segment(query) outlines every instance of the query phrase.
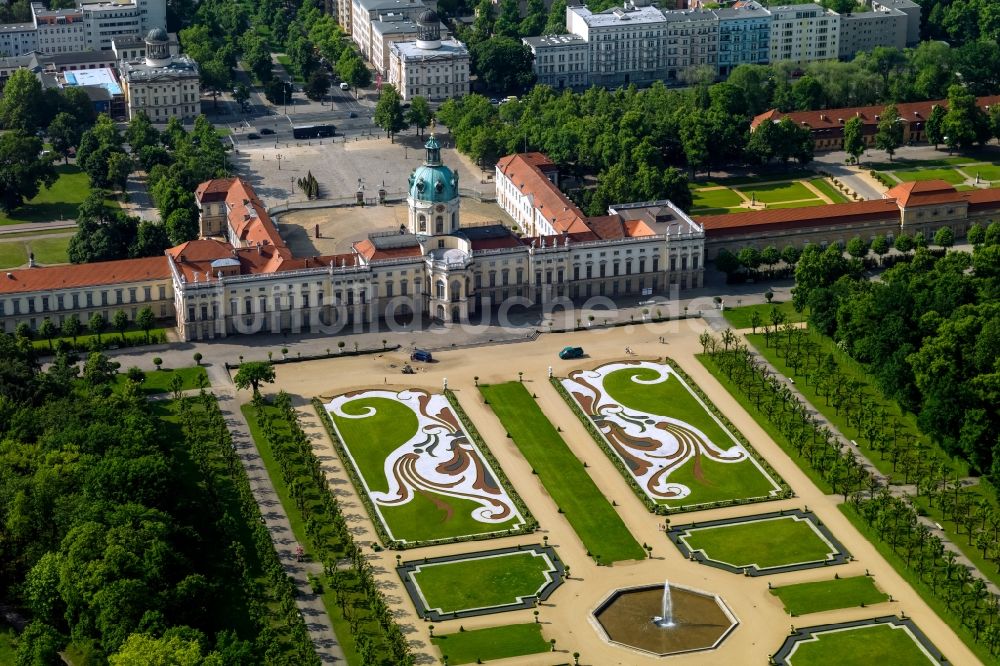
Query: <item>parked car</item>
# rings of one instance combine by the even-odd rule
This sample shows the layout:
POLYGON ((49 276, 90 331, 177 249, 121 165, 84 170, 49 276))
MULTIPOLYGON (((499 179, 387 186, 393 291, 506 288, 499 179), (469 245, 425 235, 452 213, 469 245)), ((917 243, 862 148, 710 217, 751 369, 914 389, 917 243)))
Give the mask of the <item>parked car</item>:
POLYGON ((352 118, 357 118, 357 113, 353 111, 352 110, 349 114, 349 117, 352 118))
POLYGON ((432 362, 433 358, 431 352, 425 350, 415 349, 411 354, 410 359, 413 361, 428 362, 432 362))
POLYGON ((339 86, 342 91, 347 91, 351 88, 349 84, 345 82, 340 82, 339 86))
POLYGON ((259 134, 255 133, 250 133, 245 136, 249 140, 254 140, 259 139, 261 138, 259 134))
POLYGON ((584 354, 584 350, 580 347, 567 346, 560 351, 558 355, 563 360, 568 360, 581 358, 584 354))
POLYGON ((261 135, 271 135, 275 133, 274 129, 268 128, 263 128, 259 131, 261 135))

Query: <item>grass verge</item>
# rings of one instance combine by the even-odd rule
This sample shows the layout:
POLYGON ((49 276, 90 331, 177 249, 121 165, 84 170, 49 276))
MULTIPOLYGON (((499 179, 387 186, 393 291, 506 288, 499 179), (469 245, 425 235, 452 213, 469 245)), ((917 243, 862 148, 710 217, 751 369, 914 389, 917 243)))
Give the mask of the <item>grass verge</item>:
POLYGON ((809 181, 812 186, 830 199, 831 203, 844 203, 850 200, 843 194, 825 178, 816 178, 809 181))
POLYGON ((541 636, 541 624, 531 623, 466 631, 432 638, 432 643, 437 646, 448 659, 449 664, 459 664, 476 663, 550 651, 550 644, 541 636))
POLYGON ((751 328, 750 316, 754 311, 759 315, 762 323, 770 325, 772 310, 776 309, 786 317, 786 321, 791 323, 806 321, 807 311, 801 313, 795 310, 791 301, 785 301, 734 307, 723 310, 723 316, 732 328, 737 330, 751 328))
POLYGON ((522 383, 510 382, 501 384, 479 387, 482 394, 561 511, 566 517, 592 557, 600 563, 609 564, 617 561, 643 559, 646 552, 630 533, 620 517, 587 473, 581 462, 566 445, 562 438, 542 412, 522 383))
MULTIPOLYGON (((184 391, 199 388, 199 377, 205 377, 205 386, 208 386, 206 368, 199 366, 174 369, 164 369, 145 372, 145 378, 140 387, 141 392, 149 395, 166 393, 172 390, 170 385, 174 377, 180 377, 182 381, 180 390, 184 391)), ((115 385, 122 386, 128 379, 122 372, 115 377, 115 385)))
POLYGON ((787 612, 792 616, 802 615, 830 610, 875 604, 887 601, 889 596, 877 588, 872 578, 868 576, 858 576, 788 585, 771 589, 770 593, 781 600, 787 612))

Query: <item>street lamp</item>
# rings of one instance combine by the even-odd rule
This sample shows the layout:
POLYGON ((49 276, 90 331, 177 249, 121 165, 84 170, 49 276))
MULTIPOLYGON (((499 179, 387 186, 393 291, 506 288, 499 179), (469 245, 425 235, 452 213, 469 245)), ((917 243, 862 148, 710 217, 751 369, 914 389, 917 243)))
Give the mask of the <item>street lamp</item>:
POLYGON ((278 170, 281 170, 281 160, 285 157, 281 154, 279 153, 275 155, 278 162, 278 170))

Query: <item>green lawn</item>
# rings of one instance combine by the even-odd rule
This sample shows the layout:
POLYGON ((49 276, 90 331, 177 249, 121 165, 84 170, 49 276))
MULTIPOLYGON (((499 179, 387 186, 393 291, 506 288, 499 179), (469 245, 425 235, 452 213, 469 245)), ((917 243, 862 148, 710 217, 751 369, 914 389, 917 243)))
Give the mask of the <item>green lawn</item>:
MULTIPOLYGON (((808 381, 801 375, 795 373, 786 365, 784 357, 779 357, 774 344, 766 346, 763 334, 759 333, 755 335, 749 334, 745 337, 781 374, 795 379, 797 388, 811 404, 825 416, 847 438, 858 442, 859 448, 882 473, 896 480, 901 480, 901 474, 895 471, 885 452, 878 452, 872 449, 859 430, 848 422, 844 412, 837 413, 833 406, 827 403, 827 398, 817 394, 815 384, 808 381)), ((849 357, 830 339, 809 329, 809 339, 820 345, 824 353, 833 353, 841 370, 849 381, 854 380, 861 383, 862 391, 875 397, 885 408, 890 417, 898 419, 902 427, 900 435, 906 433, 920 440, 926 440, 918 429, 913 414, 904 414, 897 403, 886 398, 867 374, 861 365, 849 357)), ((951 463, 956 466, 963 477, 968 473, 967 463, 955 458, 951 463)), ((928 443, 929 450, 940 450, 932 444, 928 443)), ((947 455, 941 452, 947 460, 947 455)))
POLYGON ((922 169, 904 170, 895 170, 891 172, 900 180, 904 182, 935 180, 943 180, 952 184, 959 184, 965 181, 965 177, 952 168, 920 168, 922 169))
POLYGON ((772 309, 776 309, 784 314, 787 322, 795 322, 806 321, 807 311, 800 313, 795 310, 791 301, 742 306, 731 308, 727 306, 723 313, 724 317, 733 329, 751 329, 750 317, 752 312, 757 312, 761 319, 762 323, 770 325, 772 309))
POLYGON ((721 209, 738 208, 743 200, 737 193, 730 189, 725 189, 710 190, 702 189, 692 189, 692 195, 693 199, 692 210, 697 211, 701 209, 721 209))
MULTIPOLYGON (((417 417, 408 407, 395 400, 379 397, 360 397, 343 405, 344 414, 361 415, 371 409, 375 412, 366 418, 345 418, 330 414, 344 444, 350 452, 355 466, 369 490, 376 492, 388 492, 389 485, 384 468, 385 459, 414 436, 418 427, 417 417)), ((375 505, 392 537, 397 540, 413 541, 436 540, 469 535, 493 533, 515 528, 523 519, 518 515, 503 523, 487 523, 477 520, 472 514, 480 505, 476 501, 423 491, 415 493, 410 501, 396 506, 375 505)))
POLYGON ((69 263, 68 254, 68 246, 72 236, 56 236, 58 237, 40 238, 35 239, 27 242, 28 251, 34 253, 36 262, 42 265, 62 264, 69 263))
POLYGON ((982 180, 995 181, 1000 180, 1000 165, 993 163, 983 163, 981 164, 972 164, 963 166, 962 170, 972 178, 978 174, 982 180))
POLYGON ((702 364, 725 389, 743 408, 781 449, 789 456, 817 487, 827 494, 832 492, 831 486, 802 455, 797 452, 788 439, 756 405, 720 370, 711 356, 707 354, 698 354, 697 358, 702 364))
POLYGON ((448 663, 454 665, 489 661, 550 651, 550 644, 541 636, 541 624, 530 623, 481 629, 432 637, 432 643, 440 648, 443 655, 448 656, 448 663))
POLYGON ((5 269, 21 267, 27 264, 28 260, 28 255, 24 240, 13 240, 6 242, 0 242, 0 269, 5 269))
POLYGON ((768 204, 773 204, 792 201, 814 199, 816 195, 800 182, 794 181, 790 182, 766 183, 750 184, 737 188, 748 197, 755 195, 756 201, 768 204))
POLYGON ((930 658, 904 629, 884 624, 859 627, 816 634, 813 641, 799 643, 787 661, 792 666, 870 666, 874 664, 881 666, 913 666, 937 663, 930 658))
MULTIPOLYGON (((739 443, 705 408, 677 376, 671 375, 666 381, 652 384, 638 384, 632 379, 649 380, 657 378, 657 371, 646 368, 616 370, 604 378, 604 387, 610 397, 618 403, 641 411, 684 421, 698 429, 721 450, 739 443)), ((692 491, 687 497, 674 501, 661 499, 661 503, 673 506, 693 505, 733 499, 765 497, 777 487, 749 460, 737 463, 721 463, 697 453, 699 459, 693 459, 668 477, 671 481, 683 483, 692 491), (696 470, 696 464, 700 466, 700 476, 696 470)))
MULTIPOLYGON (((181 390, 184 391, 199 388, 198 380, 199 376, 205 377, 206 383, 208 378, 204 367, 195 366, 175 369, 166 368, 159 370, 152 369, 145 372, 146 377, 141 386, 142 392, 146 394, 159 394, 171 392, 170 383, 175 375, 182 378, 181 390)), ((116 384, 121 385, 128 381, 124 373, 127 368, 123 367, 121 372, 116 376, 116 384)))
POLYGON ((551 579, 546 573, 554 567, 547 559, 528 551, 522 551, 490 557, 477 557, 472 559, 443 563, 422 565, 412 576, 429 609, 437 609, 445 613, 517 603, 518 598, 535 595, 551 579))
POLYGON ((562 511, 591 555, 605 564, 625 560, 643 559, 646 553, 628 530, 624 523, 587 473, 581 462, 566 445, 562 438, 542 412, 522 383, 511 382, 490 386, 481 386, 480 390, 555 502, 562 511))
POLYGON ((60 176, 50 189, 42 188, 37 196, 18 209, 8 214, 0 212, 0 225, 4 225, 31 222, 44 222, 75 219, 79 205, 86 199, 90 191, 89 176, 75 165, 56 165, 56 171, 60 176))
POLYGON ((811 185, 829 198, 832 203, 844 203, 850 200, 843 194, 825 178, 816 178, 809 181, 811 185))
POLYGON ((16 664, 17 633, 13 628, 4 624, 0 624, 0 664, 16 664))
POLYGON ((888 600, 888 595, 879 590, 870 576, 852 577, 789 585, 771 589, 771 593, 779 598, 790 615, 795 616, 824 611, 880 603, 888 600))
POLYGON ((818 535, 811 523, 788 516, 769 520, 759 520, 694 530, 684 539, 691 550, 704 550, 705 557, 737 567, 744 567, 755 565, 760 569, 825 560, 832 550, 831 546, 818 535))

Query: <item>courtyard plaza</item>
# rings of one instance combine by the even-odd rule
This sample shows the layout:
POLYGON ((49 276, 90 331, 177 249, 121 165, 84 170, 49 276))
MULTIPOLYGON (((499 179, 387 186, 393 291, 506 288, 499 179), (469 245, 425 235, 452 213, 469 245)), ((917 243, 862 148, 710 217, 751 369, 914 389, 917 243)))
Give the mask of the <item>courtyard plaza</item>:
MULTIPOLYGON (((400 369, 409 359, 405 350, 356 357, 327 359, 277 366, 277 383, 263 387, 268 394, 283 390, 292 394, 319 457, 329 461, 326 470, 368 556, 399 613, 404 630, 413 627, 416 652, 441 657, 430 644, 428 624, 415 615, 395 571, 395 551, 372 551, 376 536, 370 517, 350 484, 310 401, 315 396, 330 396, 373 387, 401 390, 416 388, 439 393, 445 380, 542 528, 536 534, 494 539, 487 543, 458 543, 408 550, 402 555, 409 560, 536 543, 544 537, 571 569, 571 578, 538 609, 544 637, 556 639, 557 661, 570 662, 570 653, 579 652, 585 664, 654 664, 662 661, 604 642, 588 620, 589 613, 612 589, 664 580, 720 594, 742 624, 715 651, 672 657, 672 664, 764 663, 783 641, 793 621, 804 627, 802 618, 790 619, 779 600, 768 592, 767 582, 784 585, 827 578, 829 568, 750 578, 686 561, 663 535, 663 518, 649 513, 548 380, 549 366, 557 376, 622 359, 627 344, 639 359, 656 360, 668 355, 695 381, 790 485, 797 497, 765 504, 767 511, 809 507, 857 560, 837 567, 840 576, 859 576, 867 570, 895 601, 871 607, 834 610, 821 615, 824 624, 906 612, 953 663, 972 664, 977 660, 955 635, 877 553, 836 508, 839 496, 824 496, 722 388, 694 357, 702 349, 697 337, 706 327, 701 319, 561 334, 544 334, 534 340, 494 347, 479 346, 436 352, 437 362, 423 366, 416 375, 402 376, 400 369), (652 559, 622 562, 610 567, 596 565, 479 394, 474 385, 518 381, 518 371, 545 415, 562 429, 567 446, 586 464, 589 475, 610 501, 635 538, 652 546, 652 559), (556 352, 568 345, 583 346, 588 357, 575 361, 559 361, 556 352)), ((530 609, 435 623, 435 635, 492 626, 534 622, 530 609)), ((673 516, 673 522, 703 521, 762 513, 762 506, 737 506, 673 516)), ((511 666, 553 663, 551 656, 539 655, 510 659, 511 666)), ((225 381, 214 368, 209 368, 214 381, 225 381)))

